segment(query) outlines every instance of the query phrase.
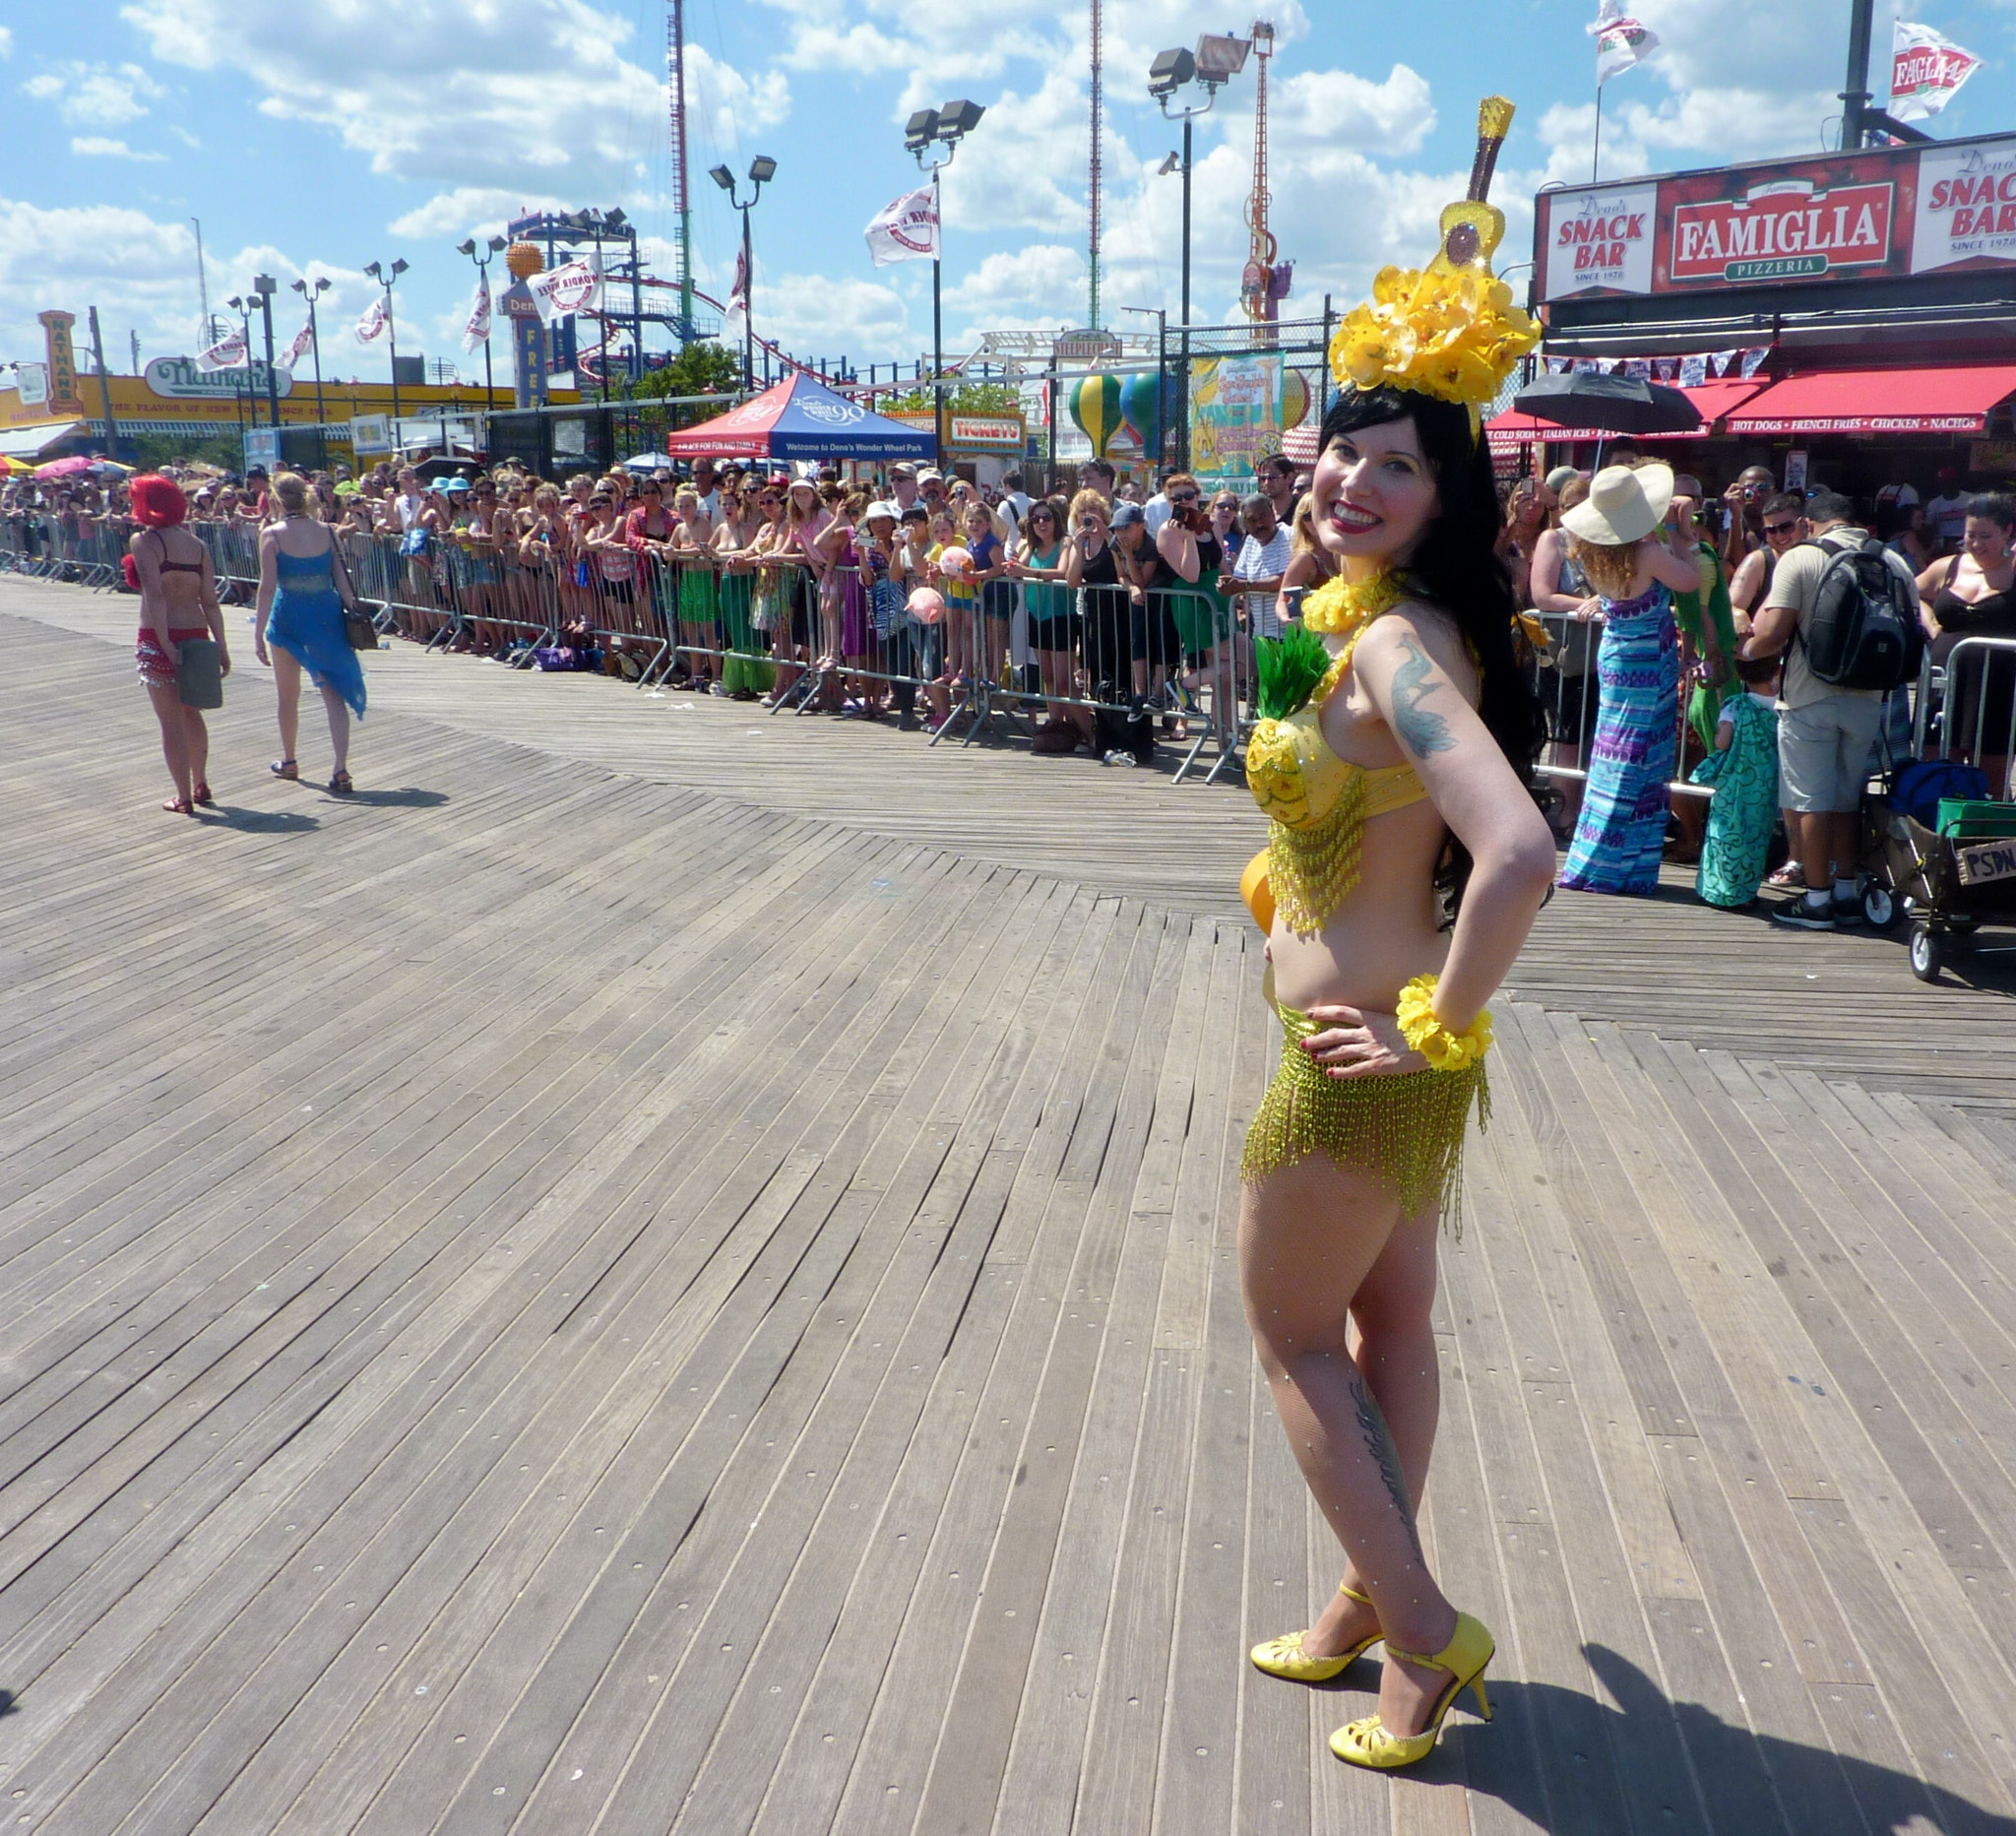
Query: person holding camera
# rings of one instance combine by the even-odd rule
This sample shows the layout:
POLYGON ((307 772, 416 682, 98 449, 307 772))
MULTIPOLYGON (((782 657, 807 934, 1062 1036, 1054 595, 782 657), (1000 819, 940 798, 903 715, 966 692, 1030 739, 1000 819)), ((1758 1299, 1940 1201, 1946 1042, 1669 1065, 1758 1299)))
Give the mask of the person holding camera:
POLYGON ((1721 535, 1720 553, 1726 575, 1733 576, 1748 555, 1766 546, 1762 513, 1764 503, 1777 489, 1775 475, 1763 465, 1745 468, 1722 495, 1726 521, 1721 535))

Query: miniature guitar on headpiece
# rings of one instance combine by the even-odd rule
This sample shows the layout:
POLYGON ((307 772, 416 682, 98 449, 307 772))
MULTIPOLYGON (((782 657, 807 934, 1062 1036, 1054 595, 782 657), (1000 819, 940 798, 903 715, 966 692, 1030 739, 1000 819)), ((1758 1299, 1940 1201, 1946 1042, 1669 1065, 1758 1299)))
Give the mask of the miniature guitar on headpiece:
POLYGON ((1441 211, 1439 250, 1423 270, 1383 269, 1375 279, 1372 298, 1348 315, 1329 347, 1332 371, 1341 387, 1365 391, 1387 386, 1467 407, 1475 436, 1484 407, 1493 400, 1518 361, 1540 342, 1543 328, 1514 302, 1511 289, 1494 277, 1489 260, 1505 234, 1505 217, 1486 200, 1498 154, 1515 111, 1507 98, 1492 96, 1480 106, 1480 135, 1468 196, 1441 211))

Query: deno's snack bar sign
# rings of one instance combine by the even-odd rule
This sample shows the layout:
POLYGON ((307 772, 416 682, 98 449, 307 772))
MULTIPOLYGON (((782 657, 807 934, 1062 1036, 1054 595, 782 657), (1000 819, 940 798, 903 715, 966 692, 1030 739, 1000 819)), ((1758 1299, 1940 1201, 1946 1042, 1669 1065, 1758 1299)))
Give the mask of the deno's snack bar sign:
POLYGON ((1536 201, 1536 262, 1544 299, 1684 293, 1716 288, 1768 286, 2016 268, 2016 135, 1996 139, 1892 148, 1544 192, 1536 201))

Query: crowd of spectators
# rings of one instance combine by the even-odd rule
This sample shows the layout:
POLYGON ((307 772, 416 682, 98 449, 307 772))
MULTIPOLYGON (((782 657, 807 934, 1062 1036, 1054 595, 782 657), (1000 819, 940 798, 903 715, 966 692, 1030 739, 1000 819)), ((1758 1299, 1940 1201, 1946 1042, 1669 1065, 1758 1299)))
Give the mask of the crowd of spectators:
MULTIPOLYGON (((510 664, 658 674, 663 685, 944 732, 1006 706, 1027 710, 1035 752, 1135 764, 1205 724, 1233 745, 1253 683, 1253 640, 1279 635, 1331 566, 1307 520, 1307 475, 1276 455, 1245 496, 1165 470, 1151 496, 1095 458, 1048 494, 1031 496, 1014 470, 995 488, 899 463, 871 479, 698 459, 685 478, 635 464, 542 480, 516 465, 380 463, 359 476, 314 473, 310 512, 346 543, 363 593, 388 604, 399 636, 510 664)), ((1799 921, 1850 918, 1847 809, 1800 806, 1852 802, 1838 781, 1810 791, 1817 721, 1846 748, 1872 717, 1820 695, 1795 663, 1777 679, 1820 548, 1874 534, 1913 579, 1935 663, 1963 636, 2016 636, 2008 499, 1968 495, 1950 473, 1925 497, 1900 478, 1867 504, 1795 491, 1755 465, 1718 491, 1677 473, 1655 539, 1683 561, 1696 587, 1666 595, 1678 683, 1653 717, 1672 723, 1672 776, 1711 785, 1756 751, 1759 722, 1736 703, 1770 704, 1776 717, 1787 859, 1772 881, 1808 895, 1799 921)), ((1505 485, 1500 550, 1527 621, 1550 727, 1545 772, 1563 844, 1575 840, 1603 711, 1602 651, 1614 608, 1589 574, 1589 550, 1562 523, 1589 499, 1590 474, 1563 467, 1505 485)), ((133 523, 120 477, 86 475, 0 485, 0 515, 14 541, 61 564, 123 551, 133 523)), ((229 597, 248 598, 260 533, 276 509, 257 467, 242 477, 172 467, 229 597)), ((1713 842, 1706 797, 1672 797, 1664 857, 1693 863, 1713 842)), ((1997 737, 2010 723, 2009 695, 1984 690, 1955 716, 1997 737)), ((1747 867, 1731 873, 1726 852, 1702 866, 1704 897, 1745 904, 1747 867)), ((1910 739, 1909 696, 1887 696, 1879 723, 1896 757, 1910 739)), ((1661 464, 1620 440, 1604 452, 1606 467, 1661 464)), ((2009 742, 1983 762, 2006 794, 2009 742)), ((1586 853, 1615 848, 1599 821, 1586 853)))
MULTIPOLYGON (((1869 778, 1908 761, 1915 726, 1914 685, 1924 649, 1939 666, 1965 638, 2016 638, 2016 505, 2006 495, 1963 492, 1959 473, 1944 470, 1928 502, 1901 478, 1864 503, 1829 489, 1786 490, 1766 467, 1748 466, 1718 494, 1685 471, 1673 474, 1656 539, 1696 573, 1694 590, 1666 592, 1646 657, 1671 654, 1678 664, 1671 693, 1638 715, 1636 735, 1617 727, 1625 673, 1604 682, 1604 644, 1625 601, 1606 596, 1589 566, 1600 557, 1569 527, 1586 514, 1592 476, 1569 466, 1507 485, 1501 551, 1522 604, 1535 615, 1561 836, 1611 866, 1629 846, 1622 821, 1584 815, 1582 786, 1621 746, 1656 744, 1649 729, 1664 723, 1679 777, 1716 790, 1714 805, 1684 794, 1671 798, 1665 858, 1698 865, 1701 895, 1723 906, 1748 906, 1763 883, 1772 823, 1745 818, 1762 757, 1770 773, 1764 807, 1779 814, 1786 858, 1768 882, 1800 895, 1771 909, 1774 919, 1807 930, 1859 921, 1860 800, 1869 778), (1838 688, 1813 676, 1800 644, 1829 558, 1873 540, 1919 617, 1907 681, 1888 691, 1838 688)), ((1952 726, 1956 748, 1983 768, 1992 796, 2010 796, 2016 659, 1996 658, 1966 672, 1929 716, 1952 726)), ((1662 461, 1618 440, 1604 453, 1605 466, 1663 472, 1662 461)), ((1649 889, 1642 872, 1627 890, 1649 889)), ((1633 599, 1627 616, 1648 615, 1633 599)))

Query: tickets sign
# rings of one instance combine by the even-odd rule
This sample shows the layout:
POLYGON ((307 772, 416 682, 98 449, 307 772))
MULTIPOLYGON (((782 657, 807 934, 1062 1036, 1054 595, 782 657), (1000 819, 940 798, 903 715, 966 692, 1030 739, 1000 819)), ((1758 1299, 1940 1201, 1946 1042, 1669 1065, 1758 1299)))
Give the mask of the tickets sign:
POLYGON ((1536 199, 1536 263, 1543 299, 1684 293, 1710 289, 1818 285, 1866 279, 1899 280, 1940 271, 1986 272, 2016 268, 2016 135, 1980 140, 1892 147, 1612 184, 1548 190, 1536 199))

